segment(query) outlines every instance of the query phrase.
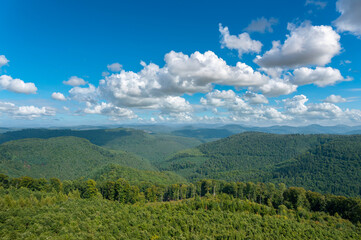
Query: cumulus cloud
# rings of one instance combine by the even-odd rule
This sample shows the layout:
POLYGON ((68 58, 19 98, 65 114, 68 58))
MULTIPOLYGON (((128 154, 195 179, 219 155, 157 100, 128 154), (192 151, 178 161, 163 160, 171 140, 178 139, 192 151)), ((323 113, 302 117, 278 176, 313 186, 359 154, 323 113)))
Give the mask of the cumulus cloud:
POLYGON ((189 116, 193 109, 190 103, 183 98, 178 96, 169 96, 165 98, 164 98, 162 102, 159 104, 159 108, 163 111, 161 112, 165 114, 174 113, 178 113, 182 112, 183 113, 187 113, 189 116))
POLYGON ((341 13, 341 16, 338 18, 333 22, 337 28, 338 31, 343 32, 349 32, 361 38, 361 2, 360 0, 337 0, 336 5, 337 11, 341 13))
POLYGON ((113 74, 104 78, 100 83, 99 88, 102 97, 118 106, 145 108, 154 108, 159 106, 158 102, 165 102, 170 99, 169 96, 178 97, 184 94, 203 93, 209 92, 213 88, 212 84, 228 85, 241 87, 262 85, 268 81, 268 77, 254 70, 249 66, 243 63, 239 63, 235 66, 230 66, 222 59, 210 51, 203 53, 195 52, 189 56, 182 53, 177 53, 173 51, 165 55, 165 66, 161 69, 158 65, 152 64, 142 64, 144 68, 138 73, 123 70, 118 74, 113 74))
POLYGON ((89 102, 86 103, 87 107, 84 110, 85 113, 92 114, 100 114, 110 116, 111 120, 115 120, 116 121, 122 119, 132 119, 137 117, 137 115, 131 110, 126 108, 122 108, 112 105, 114 104, 102 102, 98 104, 93 104, 89 102))
POLYGON ((9 60, 4 56, 6 55, 0 55, 0 67, 4 66, 4 65, 8 64, 9 60))
POLYGON ((204 99, 203 96, 200 101, 202 105, 209 105, 214 107, 218 107, 225 106, 227 101, 229 102, 234 100, 236 97, 236 95, 234 91, 230 90, 223 90, 221 91, 217 90, 213 90, 215 91, 206 94, 204 99))
POLYGON ((293 72, 293 76, 292 81, 294 84, 299 85, 314 84, 320 87, 323 87, 336 84, 337 82, 346 81, 350 81, 353 79, 351 78, 346 78, 346 79, 343 77, 338 69, 334 69, 330 67, 316 67, 315 69, 305 68, 307 67, 304 67, 296 69, 293 72))
POLYGON ((294 114, 302 114, 306 112, 307 112, 308 109, 306 105, 305 104, 308 100, 308 99, 305 95, 301 94, 302 95, 297 95, 292 98, 285 99, 281 100, 284 102, 284 109, 285 109, 287 113, 294 114))
POLYGON ((112 63, 114 64, 107 65, 107 69, 110 71, 115 72, 120 72, 122 68, 122 65, 118 63, 112 63))
POLYGON ((69 78, 68 81, 63 81, 63 84, 73 86, 79 86, 87 84, 87 82, 83 79, 76 76, 73 76, 69 78))
POLYGON ((2 113, 6 114, 11 117, 16 118, 32 120, 36 118, 47 116, 54 116, 56 113, 55 109, 48 107, 41 107, 41 108, 34 106, 17 106, 13 103, 7 102, 0 102, 0 113, 2 113))
POLYGON ((65 97, 62 93, 58 92, 53 92, 51 96, 53 98, 51 99, 62 101, 66 101, 66 98, 65 97))
POLYGON ((339 44, 340 36, 329 26, 312 26, 310 23, 306 22, 298 27, 292 24, 288 24, 288 29, 290 33, 284 43, 282 44, 278 41, 274 41, 272 49, 268 51, 262 56, 259 56, 253 61, 262 67, 269 68, 275 67, 290 68, 302 66, 314 65, 323 66, 329 63, 334 56, 340 53, 341 47, 340 42, 339 44))
POLYGON ((37 88, 34 83, 28 82, 30 83, 26 83, 22 80, 18 79, 14 79, 10 76, 6 75, 1 75, 0 78, 0 88, 17 93, 31 94, 35 94, 37 90, 37 88))
POLYGON ((272 33, 273 31, 273 30, 272 26, 278 24, 278 19, 273 18, 267 19, 264 17, 262 17, 255 20, 251 20, 253 21, 245 28, 245 31, 250 32, 256 32, 263 33, 267 32, 267 31, 272 33))
MULTIPOLYGON (((157 114, 160 121, 193 121, 198 118, 200 112, 212 110, 218 119, 240 121, 272 121, 279 122, 292 120, 299 116, 303 119, 317 119, 317 111, 325 119, 338 112, 338 107, 326 103, 312 104, 306 105, 307 97, 303 95, 298 95, 291 99, 285 100, 282 108, 268 105, 268 97, 273 97, 290 94, 296 91, 299 85, 312 84, 319 86, 324 86, 347 80, 343 78, 338 70, 325 67, 317 67, 313 69, 302 67, 291 72, 275 67, 275 71, 279 73, 277 77, 270 77, 239 61, 235 66, 230 66, 221 58, 211 51, 203 53, 197 52, 189 55, 172 51, 165 55, 165 65, 161 67, 152 63, 148 64, 141 62, 142 68, 139 72, 127 71, 121 69, 119 73, 114 73, 103 78, 96 87, 89 83, 87 87, 74 86, 69 92, 70 99, 85 103, 86 107, 82 112, 90 114, 102 114, 108 116, 112 119, 126 119, 137 118, 133 110, 141 111, 149 110, 157 114), (190 95, 195 93, 207 93, 200 101, 201 105, 193 105, 189 103, 184 95, 190 95), (212 90, 216 85, 229 86, 248 89, 242 96, 237 94, 232 90, 212 90)), ((349 110, 350 114, 357 117, 357 112, 349 110)), ((341 114, 345 114, 346 110, 341 110, 341 114)))
POLYGON ((297 85, 294 84, 289 81, 289 78, 285 77, 283 79, 279 78, 271 79, 265 84, 260 86, 254 87, 250 87, 249 89, 253 91, 260 91, 265 95, 269 97, 276 97, 278 96, 291 94, 297 90, 297 85))
POLYGON ((203 54, 199 52, 195 52, 189 56, 182 53, 177 53, 172 51, 166 55, 165 57, 166 67, 171 75, 176 78, 178 85, 185 86, 193 84, 199 86, 206 86, 211 83, 214 83, 222 85, 229 85, 238 87, 253 86, 258 86, 268 82, 268 77, 254 70, 249 66, 244 63, 239 62, 234 66, 230 66, 221 58, 211 51, 208 51, 203 54))
POLYGON ((318 104, 313 103, 308 105, 308 115, 314 118, 329 119, 333 119, 341 117, 345 114, 344 113, 341 109, 341 108, 331 103, 316 103, 318 104))
POLYGON ((315 120, 319 120, 338 121, 343 123, 353 121, 357 121, 361 120, 361 110, 349 109, 343 110, 339 107, 333 103, 327 102, 305 104, 308 102, 308 98, 304 95, 297 95, 292 98, 286 99, 283 100, 285 112, 292 117, 298 121, 311 122, 315 120))
POLYGON ((340 103, 347 102, 347 99, 344 98, 339 95, 333 95, 333 94, 327 97, 327 98, 323 100, 323 102, 330 103, 340 103))
POLYGON ((97 90, 94 85, 90 84, 87 85, 89 86, 85 88, 79 87, 73 87, 73 88, 69 90, 69 97, 74 100, 81 102, 90 102, 92 103, 96 102, 98 97, 97 90))
POLYGON ((225 47, 229 49, 234 49, 238 51, 240 58, 243 54, 247 53, 251 53, 253 52, 258 53, 260 52, 263 45, 260 41, 254 40, 251 39, 248 33, 243 33, 238 35, 238 36, 234 35, 230 35, 230 33, 228 27, 223 27, 220 23, 219 25, 219 30, 221 34, 221 47, 223 48, 225 47))
POLYGON ((327 6, 327 2, 323 1, 311 0, 306 0, 305 6, 306 4, 306 6, 308 5, 312 5, 317 6, 317 7, 322 9, 326 7, 327 6))
POLYGON ((264 95, 255 93, 248 91, 244 94, 244 99, 248 101, 251 104, 267 104, 269 102, 267 98, 264 95))
POLYGON ((218 91, 220 90, 216 90, 205 95, 205 97, 200 100, 201 104, 208 107, 215 108, 213 112, 223 114, 223 111, 218 111, 218 109, 226 109, 228 114, 230 114, 229 119, 232 119, 234 121, 265 121, 270 120, 278 122, 284 120, 288 119, 288 117, 276 109, 272 107, 260 105, 254 105, 252 106, 250 102, 246 102, 242 97, 236 94, 231 90, 225 91, 227 90, 218 91))

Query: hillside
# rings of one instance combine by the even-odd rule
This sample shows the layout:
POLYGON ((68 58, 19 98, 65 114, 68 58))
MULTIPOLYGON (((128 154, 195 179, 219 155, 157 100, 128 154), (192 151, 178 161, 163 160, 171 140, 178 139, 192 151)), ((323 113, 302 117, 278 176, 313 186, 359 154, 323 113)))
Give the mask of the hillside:
POLYGON ((258 132, 278 134, 343 134, 348 135, 361 133, 361 126, 349 126, 345 125, 325 126, 314 124, 306 126, 300 126, 296 127, 290 126, 281 126, 277 125, 266 127, 258 127, 246 126, 234 124, 227 124, 229 125, 218 126, 220 125, 186 126, 182 127, 173 131, 172 130, 172 134, 180 136, 196 138, 206 142, 212 141, 227 137, 236 134, 247 132, 258 132))
POLYGON ((194 138, 193 138, 163 134, 152 134, 148 131, 132 129, 118 128, 113 129, 78 130, 63 129, 61 130, 39 129, 26 129, 18 131, 12 131, 0 134, 0 144, 8 141, 29 138, 37 138, 46 139, 54 137, 67 136, 73 136, 87 139, 93 144, 115 150, 119 150, 131 152, 151 161, 160 161, 170 154, 174 153, 183 149, 194 147, 202 143, 200 141, 194 138))
POLYGON ((197 129, 184 129, 173 131, 172 134, 179 136, 196 138, 201 140, 204 141, 209 141, 216 140, 218 139, 227 137, 234 134, 234 132, 232 132, 227 129, 206 128, 199 128, 197 129))
POLYGON ((356 136, 342 137, 342 139, 336 139, 322 145, 317 146, 291 160, 275 166, 277 167, 273 172, 273 178, 282 179, 287 185, 302 186, 315 191, 320 191, 334 193, 342 195, 348 194, 349 195, 361 196, 361 135, 354 135, 356 136))
MULTIPOLYGON (((203 144, 192 150, 188 150, 182 151, 170 157, 164 162, 160 164, 160 168, 175 171, 184 174, 189 178, 193 178, 198 179, 204 177, 213 177, 218 173, 237 170, 250 171, 266 169, 276 164, 294 157, 310 148, 310 147, 326 140, 325 136, 317 135, 279 135, 263 133, 249 132, 230 136, 220 140, 203 144)), ((233 179, 236 180, 247 180, 245 179, 233 179)))
POLYGON ((121 178, 125 179, 132 184, 137 184, 141 182, 145 182, 155 184, 168 184, 181 183, 185 183, 188 181, 179 175, 178 175, 173 172, 160 172, 152 171, 140 170, 133 168, 117 165, 119 164, 109 164, 97 169, 96 169, 91 173, 87 176, 97 181, 115 181, 121 178))
POLYGON ((185 137, 179 136, 175 136, 164 134, 149 134, 145 132, 141 131, 131 131, 129 135, 126 135, 120 138, 114 139, 101 146, 111 149, 116 149, 128 151, 136 154, 144 158, 149 159, 150 162, 157 162, 162 161, 168 156, 181 150, 197 146, 203 142, 194 138, 185 137))
POLYGON ((7 142, 0 145, 0 172, 15 177, 26 175, 33 177, 43 177, 47 178, 56 177, 62 179, 74 179, 83 176, 87 176, 91 171, 109 163, 114 163, 130 167, 146 170, 155 170, 150 163, 145 160, 128 153, 120 151, 111 151, 92 144, 88 140, 76 137, 56 137, 58 138, 40 139, 25 139, 7 142))
POLYGON ((163 170, 173 171, 185 177, 191 181, 204 178, 220 179, 230 181, 254 181, 279 183, 283 182, 291 186, 301 186, 311 190, 327 193, 340 194, 350 196, 361 196, 361 188, 360 172, 361 166, 361 136, 321 135, 281 135, 261 133, 242 133, 216 141, 200 145, 196 149, 185 150, 173 155, 157 166, 163 170))

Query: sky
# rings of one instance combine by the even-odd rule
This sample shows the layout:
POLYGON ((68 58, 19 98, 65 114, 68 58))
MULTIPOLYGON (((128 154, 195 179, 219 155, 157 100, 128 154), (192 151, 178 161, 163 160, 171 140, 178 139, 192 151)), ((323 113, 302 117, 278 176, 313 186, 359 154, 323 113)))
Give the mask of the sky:
POLYGON ((90 1, 0 0, 0 127, 35 127, 120 124, 211 123, 238 124, 254 126, 287 125, 295 126, 312 124, 331 125, 361 125, 361 0, 307 0, 195 1, 90 1))

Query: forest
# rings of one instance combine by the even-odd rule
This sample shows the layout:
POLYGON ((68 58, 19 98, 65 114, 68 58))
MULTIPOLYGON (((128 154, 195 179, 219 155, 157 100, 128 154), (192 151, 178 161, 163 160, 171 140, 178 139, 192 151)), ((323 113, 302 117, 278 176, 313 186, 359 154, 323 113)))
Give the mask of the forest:
POLYGON ((296 134, 289 135, 247 132, 200 145, 192 149, 183 150, 171 156, 165 161, 159 163, 158 168, 163 170, 172 171, 185 177, 191 181, 207 178, 231 181, 245 181, 283 183, 292 186, 297 186, 319 192, 350 196, 361 196, 361 135, 324 135, 312 134, 308 135, 296 134))
POLYGON ((61 181, 57 178, 45 179, 37 179, 29 177, 13 178, 0 174, 0 238, 5 239, 21 238, 30 240, 36 236, 43 240, 49 237, 86 239, 227 239, 242 239, 246 238, 259 239, 301 239, 310 238, 335 239, 358 239, 361 235, 361 200, 357 198, 350 198, 314 192, 297 187, 287 187, 283 184, 230 182, 205 179, 192 184, 180 184, 162 185, 143 182, 133 185, 124 179, 113 181, 95 181, 91 179, 82 179, 61 181))
POLYGON ((0 158, 0 239, 7 239, 162 239, 361 239, 361 135, 294 134, 275 134, 255 132, 246 132, 211 141, 207 130, 189 132, 183 136, 166 133, 153 133, 147 130, 117 128, 93 130, 65 130, 31 129, 0 133, 0 158))

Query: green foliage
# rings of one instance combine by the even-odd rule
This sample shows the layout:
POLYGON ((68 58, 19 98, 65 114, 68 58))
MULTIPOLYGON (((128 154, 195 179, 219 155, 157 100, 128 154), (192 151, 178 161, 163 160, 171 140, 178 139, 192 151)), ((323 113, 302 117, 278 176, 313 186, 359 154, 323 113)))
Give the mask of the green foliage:
POLYGON ((132 130, 129 135, 127 135, 121 138, 114 139, 101 146, 112 149, 117 149, 126 151, 134 153, 140 156, 145 159, 149 159, 152 163, 157 162, 163 161, 168 156, 181 150, 197 146, 202 142, 194 138, 190 138, 179 136, 175 136, 164 134, 150 134, 143 131, 139 131, 132 130))
POLYGON ((202 143, 201 141, 194 138, 162 134, 153 134, 149 132, 141 130, 121 128, 114 129, 79 130, 71 130, 67 129, 61 130, 39 129, 26 129, 18 131, 11 131, 1 134, 0 135, 0 144, 8 141, 29 138, 40 138, 45 139, 63 136, 73 136, 87 139, 93 144, 111 149, 131 152, 143 158, 143 161, 160 161, 164 159, 169 155, 183 149, 194 147, 202 143))
POLYGON ((361 196, 361 135, 355 136, 340 136, 324 144, 313 147, 309 151, 294 158, 293 160, 277 165, 275 170, 273 172, 273 177, 280 179, 288 185, 301 186, 314 191, 318 191, 351 196, 361 196))
POLYGON ((172 132, 174 135, 187 137, 191 137, 203 140, 204 141, 209 141, 216 140, 218 139, 227 137, 234 134, 234 133, 226 129, 205 128, 200 128, 198 129, 185 129, 177 130, 172 132))
POLYGON ((48 193, 34 192, 24 189, 6 191, 0 189, 0 239, 7 239, 361 239, 361 227, 341 218, 333 217, 323 213, 313 213, 303 209, 295 210, 290 210, 283 206, 277 209, 245 200, 235 199, 226 195, 220 195, 216 197, 201 198, 170 202, 126 205, 117 202, 94 198, 90 200, 72 198, 59 193, 48 193))
POLYGON ((96 197, 98 193, 98 189, 96 187, 96 182, 94 180, 90 179, 86 181, 86 189, 84 194, 84 198, 92 198, 96 197))
POLYGON ((0 172, 14 177, 18 177, 26 175, 33 177, 42 177, 46 178, 55 177, 62 179, 74 179, 82 176, 86 176, 93 170, 110 163, 114 163, 141 169, 156 170, 148 162, 137 157, 129 153, 110 151, 92 144, 87 140, 75 137, 59 137, 47 139, 25 139, 8 142, 0 145, 0 172))
POLYGON ((194 149, 183 151, 173 155, 167 160, 159 164, 159 169, 173 171, 185 177, 190 181, 196 181, 203 178, 221 179, 228 181, 243 181, 262 182, 285 183, 290 186, 304 187, 310 190, 326 193, 339 194, 349 196, 361 196, 361 135, 352 136, 330 135, 282 135, 250 132, 235 135, 213 142, 203 144, 194 149))
MULTIPOLYGON (((361 223, 361 198, 349 198, 341 196, 329 195, 323 195, 309 191, 307 193, 304 188, 296 187, 286 188, 284 184, 279 184, 278 187, 271 183, 266 184, 262 183, 256 183, 229 182, 206 179, 197 182, 196 185, 188 184, 154 185, 150 183, 142 182, 137 185, 131 185, 127 180, 120 178, 115 181, 101 181, 98 188, 95 180, 81 178, 74 181, 64 181, 66 188, 62 188, 63 185, 59 179, 52 178, 49 183, 45 181, 42 191, 63 194, 63 193, 84 198, 102 198, 123 203, 139 203, 161 201, 175 201, 184 199, 195 198, 197 201, 197 196, 205 197, 218 196, 225 196, 259 203, 271 207, 277 208, 281 205, 287 208, 297 210, 302 215, 307 215, 304 211, 309 210, 328 213, 332 215, 337 215, 350 220, 355 223, 361 223)), ((42 179, 34 179, 29 177, 15 178, 9 180, 3 176, 2 181, 9 181, 7 188, 10 192, 14 192, 13 189, 28 189, 32 191, 40 191, 34 188, 34 183, 38 182, 42 179)))
POLYGON ((183 183, 188 181, 186 179, 172 172, 147 171, 143 170, 139 170, 132 168, 122 166, 115 164, 109 164, 93 171, 89 176, 97 181, 115 181, 119 179, 119 178, 123 178, 130 182, 130 183, 135 184, 142 182, 147 182, 155 184, 162 184, 183 183))

